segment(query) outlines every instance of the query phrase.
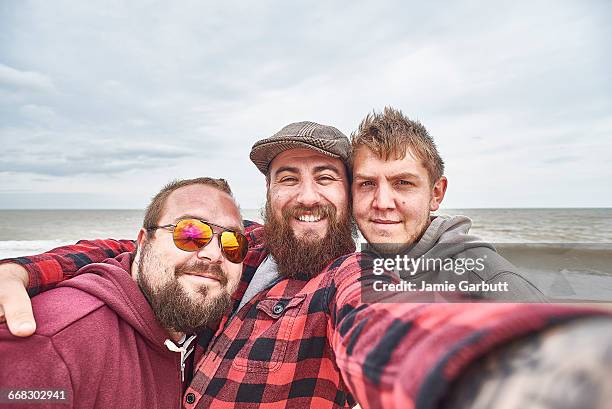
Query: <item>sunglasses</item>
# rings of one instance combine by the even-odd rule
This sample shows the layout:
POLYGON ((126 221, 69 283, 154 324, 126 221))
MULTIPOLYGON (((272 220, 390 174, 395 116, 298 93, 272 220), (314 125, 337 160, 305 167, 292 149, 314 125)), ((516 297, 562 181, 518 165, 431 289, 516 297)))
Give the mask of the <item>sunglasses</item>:
POLYGON ((147 230, 165 229, 173 232, 173 239, 175 246, 181 250, 189 252, 198 251, 206 246, 211 242, 214 235, 218 235, 219 245, 223 253, 227 260, 233 263, 241 263, 247 255, 248 249, 248 245, 247 238, 241 233, 225 229, 224 227, 206 221, 195 219, 184 219, 175 224, 171 224, 149 228, 147 230), (215 234, 211 225, 224 230, 215 234))

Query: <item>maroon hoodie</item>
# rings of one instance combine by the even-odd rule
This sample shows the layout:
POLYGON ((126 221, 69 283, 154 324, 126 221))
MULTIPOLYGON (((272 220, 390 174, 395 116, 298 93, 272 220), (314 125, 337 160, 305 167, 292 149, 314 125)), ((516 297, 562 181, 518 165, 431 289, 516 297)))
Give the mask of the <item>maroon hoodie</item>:
POLYGON ((35 335, 28 338, 18 338, 11 335, 4 324, 0 325, 0 407, 69 408, 181 408, 182 391, 180 353, 170 351, 163 343, 170 337, 157 321, 148 303, 130 274, 131 254, 125 253, 116 258, 84 267, 81 275, 62 283, 56 288, 32 298, 33 309, 38 325, 35 335), (43 398, 43 393, 27 391, 45 391, 63 389, 66 400, 53 402, 43 398), (13 398, 24 397, 23 390, 40 400, 25 402, 13 398), (13 401, 7 398, 12 390, 13 401))

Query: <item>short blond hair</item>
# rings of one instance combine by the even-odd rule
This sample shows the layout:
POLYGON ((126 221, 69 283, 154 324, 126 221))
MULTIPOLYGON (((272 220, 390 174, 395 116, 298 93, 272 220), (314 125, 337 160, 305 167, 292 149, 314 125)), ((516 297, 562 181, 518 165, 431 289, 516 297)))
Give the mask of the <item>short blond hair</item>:
POLYGON ((431 136, 420 122, 411 120, 400 111, 391 107, 385 107, 381 114, 374 111, 363 119, 357 130, 351 134, 351 140, 353 153, 359 148, 364 146, 368 148, 380 158, 386 161, 390 159, 400 160, 404 158, 408 148, 420 160, 427 171, 432 185, 444 175, 444 163, 431 136))

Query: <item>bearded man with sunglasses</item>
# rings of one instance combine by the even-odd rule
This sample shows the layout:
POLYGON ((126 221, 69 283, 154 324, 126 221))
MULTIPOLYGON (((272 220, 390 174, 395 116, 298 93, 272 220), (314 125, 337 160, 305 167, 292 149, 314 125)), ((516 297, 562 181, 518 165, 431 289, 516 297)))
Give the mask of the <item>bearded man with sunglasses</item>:
MULTIPOLYGON (((495 347, 512 339, 580 317, 602 315, 600 311, 541 305, 365 303, 362 297, 363 284, 373 277, 364 268, 364 255, 352 253, 354 228, 350 221, 350 142, 337 128, 309 122, 289 124, 271 137, 257 141, 251 152, 251 159, 266 177, 267 197, 264 226, 247 223, 245 234, 249 241, 249 250, 233 305, 218 325, 201 329, 195 356, 193 377, 183 396, 183 407, 335 408, 352 407, 357 400, 364 408, 403 407, 434 408, 451 384, 469 364, 495 347)), ((132 248, 129 242, 85 242, 49 254, 11 260, 26 267, 31 289, 40 290, 73 271, 83 259, 98 260, 132 248)), ((5 279, 11 285, 18 291, 19 285, 5 279)), ((15 308, 14 303, 6 303, 8 317, 8 308, 15 308)))
POLYGON ((0 326, 0 383, 2 403, 84 408, 166 408, 179 406, 185 385, 187 366, 194 349, 195 334, 220 319, 230 306, 232 293, 236 290, 247 249, 240 213, 227 183, 223 179, 199 178, 173 182, 162 189, 154 198, 146 210, 143 225, 138 234, 136 253, 125 253, 101 263, 91 264, 80 270, 78 277, 61 283, 57 288, 34 297, 32 303, 39 324, 36 335, 22 340, 11 335, 6 327, 0 326))

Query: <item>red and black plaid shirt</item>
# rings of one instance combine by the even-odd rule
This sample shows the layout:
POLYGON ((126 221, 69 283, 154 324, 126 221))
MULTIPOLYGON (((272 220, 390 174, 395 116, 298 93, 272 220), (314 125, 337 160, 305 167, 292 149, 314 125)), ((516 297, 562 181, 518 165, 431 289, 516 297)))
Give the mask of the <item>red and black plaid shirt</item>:
MULTIPOLYGON (((448 385, 470 363, 498 344, 567 320, 601 312, 555 305, 513 304, 456 304, 364 303, 362 299, 363 284, 362 255, 352 254, 337 259, 322 273, 311 279, 282 279, 258 294, 239 310, 235 310, 257 268, 268 255, 264 246, 262 226, 246 221, 246 232, 250 242, 250 252, 245 260, 241 283, 236 294, 233 314, 225 317, 217 328, 201 335, 193 377, 182 398, 185 408, 336 408, 352 406, 356 400, 365 408, 433 408, 443 395, 448 385)), ((73 275, 83 265, 134 250, 133 242, 108 240, 104 241, 84 241, 40 255, 7 260, 20 263, 29 271, 31 292, 35 293, 73 275)))

